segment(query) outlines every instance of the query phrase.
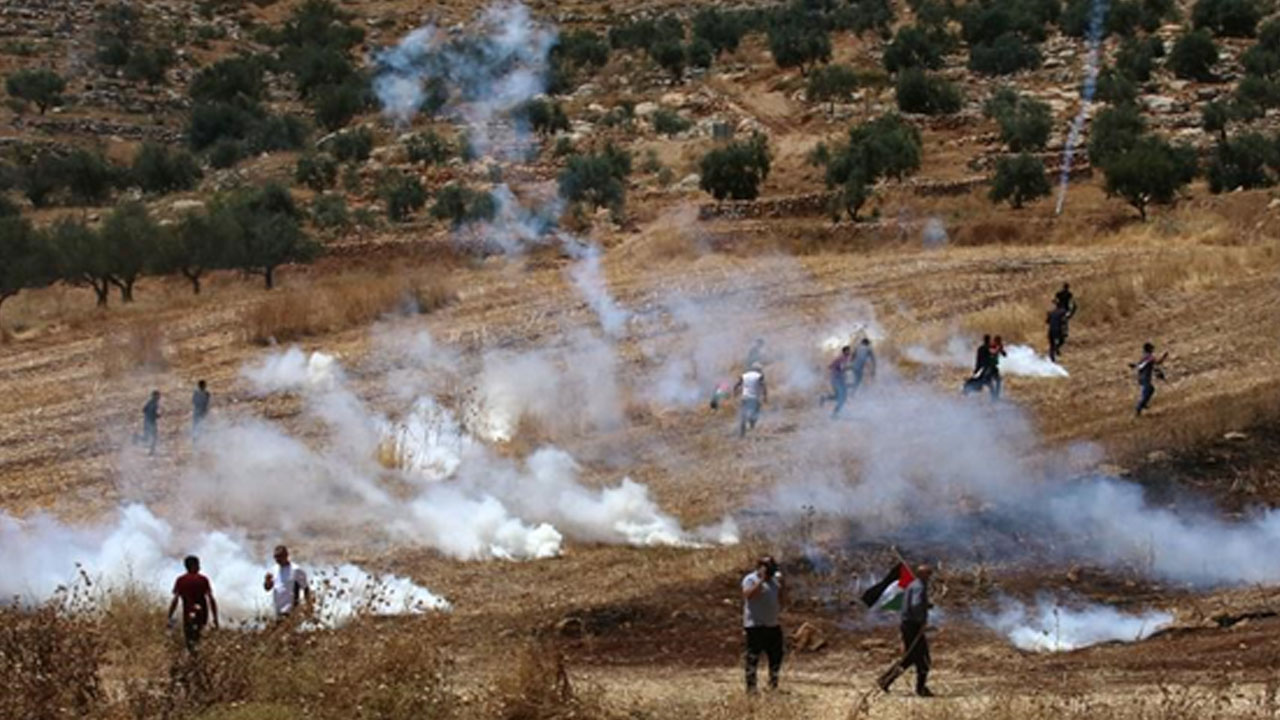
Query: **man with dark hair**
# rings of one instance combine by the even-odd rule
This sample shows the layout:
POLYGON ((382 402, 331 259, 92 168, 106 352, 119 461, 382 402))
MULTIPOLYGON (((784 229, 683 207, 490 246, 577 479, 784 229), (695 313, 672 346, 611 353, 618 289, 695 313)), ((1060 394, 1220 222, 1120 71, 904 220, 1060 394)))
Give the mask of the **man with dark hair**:
POLYGON ((184 640, 189 651, 194 652, 199 641, 202 630, 212 616, 212 624, 215 629, 219 627, 217 604, 209 580, 200 573, 200 561, 195 555, 189 555, 184 560, 184 565, 187 572, 176 579, 172 592, 173 596, 168 611, 168 624, 172 626, 174 613, 180 601, 182 606, 184 640))
POLYGON ((160 414, 159 404, 161 395, 160 390, 152 390, 148 401, 143 407, 143 431, 139 442, 149 445, 149 454, 154 455, 158 437, 158 418, 160 414))
POLYGON ((1143 355, 1138 363, 1130 363, 1129 367, 1136 370, 1137 378, 1140 389, 1140 395, 1135 410, 1135 417, 1140 417, 1142 413, 1148 406, 1155 392, 1153 377, 1158 377, 1163 380, 1165 376, 1161 366, 1167 358, 1168 352, 1157 359, 1154 355, 1155 345, 1147 341, 1143 347, 1143 355))
POLYGON ((964 383, 963 392, 966 396, 972 392, 979 392, 990 384, 989 374, 990 370, 991 338, 990 334, 984 334, 982 341, 976 352, 974 370, 971 376, 964 383))
POLYGON ((837 417, 846 402, 848 390, 846 375, 851 359, 852 348, 846 345, 841 348, 840 354, 828 365, 829 378, 832 390, 832 394, 822 396, 820 400, 820 406, 829 401, 835 401, 835 406, 832 413, 833 418, 837 417))
POLYGON ((757 687, 757 670, 760 653, 764 653, 768 658, 769 687, 776 690, 784 651, 784 636, 779 622, 780 610, 783 599, 782 578, 776 563, 772 557, 764 556, 757 561, 755 570, 744 577, 741 584, 744 601, 743 619, 746 645, 745 662, 745 677, 747 692, 755 692, 757 687))
POLYGON ((1002 379, 999 368, 1000 359, 1007 356, 1001 336, 997 335, 992 340, 987 356, 988 365, 987 379, 990 389, 992 402, 999 400, 1002 393, 1002 379))
POLYGON ((306 572, 293 566, 290 561, 288 547, 279 544, 275 549, 273 556, 278 566, 276 574, 267 573, 264 582, 264 590, 272 593, 273 604, 277 617, 282 618, 290 615, 293 611, 310 603, 311 593, 306 572))
POLYGON ((200 427, 208 414, 210 408, 211 398, 211 393, 208 392, 205 380, 202 379, 197 382, 197 387, 192 396, 192 434, 193 438, 199 435, 200 427))
POLYGON ((900 629, 904 647, 904 653, 900 660, 879 678, 878 683, 883 692, 888 692, 894 681, 909 668, 914 666, 916 670, 916 694, 922 697, 932 697, 932 692, 926 687, 931 661, 925 630, 931 605, 928 593, 928 583, 932 573, 931 565, 923 564, 916 569, 915 578, 903 592, 900 629))

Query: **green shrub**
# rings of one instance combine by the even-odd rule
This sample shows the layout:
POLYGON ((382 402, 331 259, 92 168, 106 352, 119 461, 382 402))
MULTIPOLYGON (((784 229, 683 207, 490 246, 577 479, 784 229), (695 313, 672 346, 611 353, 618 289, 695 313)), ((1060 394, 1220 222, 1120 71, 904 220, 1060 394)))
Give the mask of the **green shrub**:
POLYGON ((949 36, 943 31, 928 29, 916 25, 903 27, 898 30, 893 40, 885 49, 882 60, 885 70, 892 73, 908 68, 938 69, 942 66, 944 54, 948 48, 949 36))
POLYGON ((489 192, 476 191, 455 183, 450 183, 437 191, 431 213, 436 219, 448 220, 454 228, 468 223, 493 220, 497 210, 497 203, 489 192))
POLYGON ((707 153, 700 162, 701 188, 717 199, 751 200, 758 196, 760 186, 768 176, 771 165, 771 157, 766 138, 758 133, 751 140, 743 142, 732 142, 722 147, 714 149, 707 153))
POLYGON ((1043 162, 1039 158, 1023 153, 1012 156, 1003 156, 998 159, 989 196, 993 204, 1008 201, 1014 209, 1019 209, 1026 202, 1048 195, 1051 190, 1043 162))
POLYGON ((341 194, 333 193, 325 193, 316 196, 313 201, 311 209, 311 218, 316 227, 327 230, 348 228, 352 221, 345 198, 341 194))
POLYGON ((429 131, 411 136, 405 141, 407 156, 411 162, 438 165, 444 165, 456 154, 453 144, 433 131, 429 131))
POLYGON ((847 65, 837 64, 831 64, 816 69, 809 75, 806 90, 806 97, 811 102, 834 102, 838 100, 850 100, 857 87, 858 81, 857 73, 847 65))
POLYGON ((661 135, 673 136, 685 131, 692 127, 693 123, 675 111, 667 108, 660 108, 654 114, 652 120, 654 130, 661 135))
POLYGON ((1009 88, 1001 88, 984 106, 984 114, 988 117, 995 119, 1000 127, 1001 139, 1013 153, 1043 150, 1047 142, 1052 129, 1052 117, 1050 108, 1047 104, 1022 95, 1009 88))
POLYGON ((982 43, 971 45, 968 66, 970 70, 987 75, 1009 75, 1019 71, 1040 67, 1041 55, 1036 46, 1023 39, 1020 35, 1010 32, 999 36, 989 44, 982 43))
POLYGON ((146 193, 165 193, 183 191, 192 189, 204 175, 193 156, 184 150, 172 149, 164 145, 149 142, 144 144, 134 159, 130 173, 133 182, 146 193))
POLYGON ((427 198, 425 190, 418 179, 396 170, 387 170, 379 182, 378 194, 385 203, 387 218, 393 222, 404 222, 412 213, 424 207, 427 198))
POLYGON ((943 78, 927 74, 919 68, 909 68, 899 73, 896 89, 896 98, 899 111, 932 115, 951 114, 960 111, 962 99, 959 89, 943 78))
POLYGON ((306 153, 299 158, 295 169, 294 180, 318 192, 332 188, 337 178, 339 164, 336 159, 325 153, 306 153))
POLYGON ((1174 43, 1168 62, 1175 75, 1180 78, 1206 82, 1214 79, 1212 69, 1219 56, 1218 48, 1208 31, 1200 29, 1184 33, 1174 43))
POLYGON ((65 90, 66 84, 63 78, 50 70, 42 69, 23 69, 6 77, 6 90, 9 95, 22 101, 35 104, 42 116, 49 107, 62 104, 63 100, 61 93, 65 90))
POLYGON ((1253 37, 1264 12, 1257 0, 1197 0, 1192 11, 1192 21, 1195 27, 1205 29, 1220 37, 1253 37))
POLYGON ((1121 197, 1138 210, 1145 221, 1147 215, 1146 211, 1149 204, 1171 204, 1181 190, 1196 176, 1196 153, 1193 147, 1173 146, 1162 138, 1152 135, 1142 135, 1128 148, 1109 157, 1102 165, 1105 176, 1105 188, 1107 195, 1121 197))
POLYGON ((322 141, 320 149, 332 155, 341 162, 348 162, 355 161, 362 162, 368 159, 374 146, 374 134, 369 128, 363 128, 341 131, 322 141))

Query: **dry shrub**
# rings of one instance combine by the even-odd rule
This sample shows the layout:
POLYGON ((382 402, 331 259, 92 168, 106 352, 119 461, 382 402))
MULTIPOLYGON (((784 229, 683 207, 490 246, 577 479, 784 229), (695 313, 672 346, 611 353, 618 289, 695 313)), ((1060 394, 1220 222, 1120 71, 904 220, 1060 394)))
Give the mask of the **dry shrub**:
POLYGON ((103 376, 109 378, 136 371, 159 372, 166 370, 169 366, 166 348, 166 340, 164 332, 159 324, 152 320, 139 319, 121 332, 103 336, 101 357, 103 376))
POLYGON ((552 643, 529 643, 519 651, 509 671, 500 677, 494 688, 495 716, 507 720, 551 720, 565 718, 608 718, 609 714, 591 694, 576 691, 569 678, 563 656, 552 643))
POLYGON ((15 606, 0 608, 0 692, 0 717, 30 720, 56 720, 92 716, 104 701, 99 672, 104 656, 103 644, 95 622, 91 618, 68 610, 62 598, 56 598, 39 607, 28 609, 15 606))
POLYGON ((447 277, 438 272, 411 272, 388 274, 360 271, 324 278, 312 284, 279 290, 243 311, 242 323, 246 339, 255 343, 287 342, 301 338, 336 332, 372 322, 390 313, 428 313, 448 305, 456 299, 456 293, 447 277))
POLYGON ((1015 302, 1003 302, 966 315, 961 324, 967 330, 976 334, 984 334, 1001 335, 1006 343, 1020 342, 1036 344, 1045 333, 1045 321, 1047 309, 1032 302, 1017 301, 1015 302))
POLYGON ((694 259, 708 252, 710 248, 706 238, 702 237, 696 207, 690 203, 664 213, 638 237, 628 242, 615 252, 625 261, 646 261, 657 262, 694 259))

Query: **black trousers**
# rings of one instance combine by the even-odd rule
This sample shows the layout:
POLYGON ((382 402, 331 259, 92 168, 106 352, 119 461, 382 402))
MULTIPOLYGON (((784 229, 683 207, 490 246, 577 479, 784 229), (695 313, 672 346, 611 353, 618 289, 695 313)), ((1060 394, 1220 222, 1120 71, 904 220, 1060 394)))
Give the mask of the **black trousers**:
POLYGON ((767 654, 770 687, 776 688, 784 653, 784 642, 782 629, 778 626, 770 627, 745 627, 746 650, 745 661, 745 674, 746 686, 749 691, 757 689, 757 670, 760 653, 767 654))
POLYGON ((900 667, 903 671, 913 666, 916 670, 917 680, 916 687, 918 691, 925 689, 931 661, 927 639, 924 632, 925 624, 911 621, 903 621, 900 626, 904 647, 904 656, 900 663, 900 667))
POLYGON ((187 650, 194 652, 199 643, 204 623, 199 621, 191 620, 186 620, 183 624, 184 638, 187 650))

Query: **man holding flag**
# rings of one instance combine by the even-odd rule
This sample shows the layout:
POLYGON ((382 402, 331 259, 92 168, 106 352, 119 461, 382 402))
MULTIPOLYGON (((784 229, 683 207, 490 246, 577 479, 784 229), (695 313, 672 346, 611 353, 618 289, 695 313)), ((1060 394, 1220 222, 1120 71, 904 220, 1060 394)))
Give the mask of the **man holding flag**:
POLYGON ((883 691, 888 692, 894 681, 909 668, 914 666, 916 670, 916 694, 922 697, 933 697, 927 686, 927 679, 931 663, 925 629, 931 604, 928 597, 928 582, 932 574, 932 568, 926 564, 920 565, 913 574, 905 562, 899 562, 882 581, 868 589, 862 596, 862 600, 870 609, 899 610, 901 619, 900 628, 904 646, 904 655, 879 677, 878 684, 883 691))

